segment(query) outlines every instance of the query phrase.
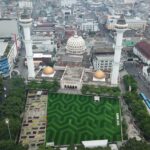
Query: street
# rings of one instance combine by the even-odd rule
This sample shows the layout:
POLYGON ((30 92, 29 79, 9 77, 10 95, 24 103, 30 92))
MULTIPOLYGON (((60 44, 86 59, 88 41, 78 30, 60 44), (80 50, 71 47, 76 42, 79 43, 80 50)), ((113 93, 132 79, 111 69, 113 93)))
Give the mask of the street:
POLYGON ((136 65, 136 62, 126 62, 125 64, 125 68, 127 72, 131 75, 133 75, 134 79, 137 81, 138 85, 139 92, 143 92, 150 100, 150 83, 147 82, 142 74, 142 72, 141 68, 136 65))

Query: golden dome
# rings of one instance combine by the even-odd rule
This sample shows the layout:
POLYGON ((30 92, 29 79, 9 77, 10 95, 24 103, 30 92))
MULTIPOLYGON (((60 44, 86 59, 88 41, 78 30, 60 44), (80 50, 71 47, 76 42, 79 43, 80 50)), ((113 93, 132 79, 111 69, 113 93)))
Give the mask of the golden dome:
POLYGON ((51 67, 48 66, 43 69, 43 74, 48 75, 52 74, 53 72, 54 74, 54 69, 51 67))
POLYGON ((94 77, 98 79, 102 79, 105 78, 105 73, 103 71, 99 70, 98 70, 94 73, 94 77))

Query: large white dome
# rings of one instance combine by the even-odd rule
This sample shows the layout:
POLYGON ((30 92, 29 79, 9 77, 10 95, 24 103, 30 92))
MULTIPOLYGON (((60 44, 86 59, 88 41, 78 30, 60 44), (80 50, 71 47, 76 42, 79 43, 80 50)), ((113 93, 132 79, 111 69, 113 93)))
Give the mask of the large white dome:
POLYGON ((69 38, 67 42, 66 48, 66 52, 68 53, 75 54, 83 54, 84 53, 86 48, 84 39, 80 36, 78 36, 75 32, 75 35, 69 38))

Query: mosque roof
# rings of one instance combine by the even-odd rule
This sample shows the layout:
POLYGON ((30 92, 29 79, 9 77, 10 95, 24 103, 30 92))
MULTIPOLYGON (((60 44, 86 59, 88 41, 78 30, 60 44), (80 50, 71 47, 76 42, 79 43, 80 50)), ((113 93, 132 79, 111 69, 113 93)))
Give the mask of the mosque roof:
POLYGON ((54 69, 52 67, 48 66, 43 69, 43 74, 48 75, 52 74, 53 72, 54 74, 54 69))
POLYGON ((105 73, 103 71, 99 70, 98 70, 94 73, 94 77, 100 79, 106 78, 105 77, 105 73))
POLYGON ((67 51, 69 51, 73 53, 84 52, 86 48, 84 39, 80 36, 79 37, 76 33, 74 36, 72 36, 68 39, 66 47, 67 51))

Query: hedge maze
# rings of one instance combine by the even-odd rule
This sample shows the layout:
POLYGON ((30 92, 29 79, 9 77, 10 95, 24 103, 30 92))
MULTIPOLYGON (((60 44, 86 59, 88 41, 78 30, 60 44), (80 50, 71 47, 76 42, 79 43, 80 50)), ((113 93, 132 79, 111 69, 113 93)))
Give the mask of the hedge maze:
POLYGON ((55 145, 59 145, 78 144, 82 142, 80 141, 86 140, 90 140, 107 139, 110 141, 120 141, 121 139, 121 127, 120 122, 119 103, 118 99, 106 98, 107 97, 101 98, 100 102, 94 102, 94 97, 92 96, 73 95, 67 94, 51 93, 49 94, 48 107, 48 112, 47 110, 48 116, 47 133, 46 138, 48 143, 54 141, 55 145))

